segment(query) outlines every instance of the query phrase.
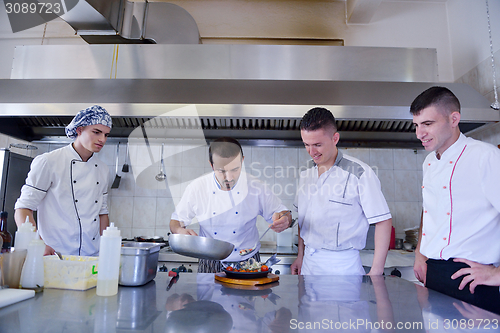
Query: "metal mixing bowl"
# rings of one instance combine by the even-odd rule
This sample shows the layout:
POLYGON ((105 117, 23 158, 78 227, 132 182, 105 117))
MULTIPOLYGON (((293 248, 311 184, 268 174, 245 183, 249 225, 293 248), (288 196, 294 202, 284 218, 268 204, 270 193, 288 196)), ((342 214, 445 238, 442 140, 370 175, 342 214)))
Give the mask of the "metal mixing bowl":
POLYGON ((219 260, 225 259, 230 255, 234 248, 234 245, 228 242, 205 237, 180 234, 171 234, 169 237, 169 244, 173 251, 179 254, 202 259, 219 260))

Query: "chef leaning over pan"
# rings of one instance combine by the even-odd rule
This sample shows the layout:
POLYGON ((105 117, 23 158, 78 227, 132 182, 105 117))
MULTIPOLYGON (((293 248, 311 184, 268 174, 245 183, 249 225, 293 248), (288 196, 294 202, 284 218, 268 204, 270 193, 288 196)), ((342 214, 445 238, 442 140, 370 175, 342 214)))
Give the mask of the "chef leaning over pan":
POLYGON ((66 255, 73 255, 90 256, 98 254, 101 233, 109 224, 107 201, 109 174, 108 167, 93 153, 98 153, 105 144, 112 126, 112 120, 105 108, 95 105, 79 112, 65 129, 68 137, 74 139, 73 143, 59 149, 37 156, 33 161, 25 184, 21 190, 21 194, 15 205, 15 221, 18 226, 24 222, 27 215, 32 224, 36 225, 32 212, 37 210, 38 227, 40 235, 46 244, 45 255, 53 254, 58 251, 66 255))
MULTIPOLYGON (((228 242, 235 245, 233 252, 223 261, 239 261, 246 260, 251 257, 260 262, 259 248, 260 244, 252 251, 240 256, 240 250, 244 250, 255 246, 259 239, 259 235, 256 225, 257 216, 261 214, 268 223, 274 222, 270 228, 279 233, 292 225, 292 220, 288 210, 264 183, 242 170, 244 158, 242 148, 238 141, 232 138, 220 138, 211 143, 209 150, 209 160, 214 172, 200 177, 189 184, 186 189, 172 216, 170 223, 170 228, 173 233, 196 235, 194 230, 185 228, 196 216, 200 225, 200 236, 207 237, 228 242)), ((220 272, 223 268, 219 260, 200 259, 198 273, 207 273, 220 272)))

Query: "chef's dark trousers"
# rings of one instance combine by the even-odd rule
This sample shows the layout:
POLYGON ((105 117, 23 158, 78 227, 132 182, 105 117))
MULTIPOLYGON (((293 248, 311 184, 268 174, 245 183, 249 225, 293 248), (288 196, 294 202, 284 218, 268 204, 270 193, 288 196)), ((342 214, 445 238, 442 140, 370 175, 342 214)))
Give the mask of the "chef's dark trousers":
MULTIPOLYGON (((203 259, 199 259, 198 273, 212 273, 223 272, 223 268, 221 261, 217 260, 203 259)), ((260 253, 258 252, 250 258, 255 258, 256 261, 260 262, 260 253)))
POLYGON ((447 260, 441 260, 427 259, 426 287, 471 304, 495 313, 500 314, 500 294, 498 286, 488 286, 480 285, 476 287, 472 295, 469 288, 470 283, 465 286, 463 290, 459 290, 458 288, 464 276, 452 280, 451 276, 460 269, 469 267, 466 263, 456 262, 451 258, 447 260))

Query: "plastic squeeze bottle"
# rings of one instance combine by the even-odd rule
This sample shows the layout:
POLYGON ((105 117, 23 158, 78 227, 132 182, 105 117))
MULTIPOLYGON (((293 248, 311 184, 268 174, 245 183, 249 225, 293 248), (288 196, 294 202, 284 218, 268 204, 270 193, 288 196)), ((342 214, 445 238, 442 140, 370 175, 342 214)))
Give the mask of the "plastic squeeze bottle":
POLYGON ((112 296, 117 294, 119 273, 121 254, 121 238, 119 229, 112 223, 103 231, 103 234, 100 240, 100 247, 98 265, 97 288, 95 293, 99 296, 112 296))
POLYGON ((27 215, 24 223, 19 226, 17 231, 16 232, 15 237, 15 241, 14 245, 16 250, 28 249, 29 243, 30 245, 31 240, 35 239, 36 235, 35 228, 31 222, 30 223, 29 218, 27 215))
POLYGON ((31 289, 37 292, 42 291, 44 286, 44 266, 43 257, 45 249, 45 243, 40 238, 37 231, 35 238, 30 241, 28 248, 26 259, 22 269, 20 283, 20 287, 24 289, 31 289))

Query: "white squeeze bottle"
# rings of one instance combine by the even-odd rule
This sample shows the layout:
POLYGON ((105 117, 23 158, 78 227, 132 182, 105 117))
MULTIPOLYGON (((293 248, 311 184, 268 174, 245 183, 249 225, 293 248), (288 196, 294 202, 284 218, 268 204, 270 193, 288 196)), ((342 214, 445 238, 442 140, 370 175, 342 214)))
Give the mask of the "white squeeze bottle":
POLYGON ((28 246, 27 256, 22 269, 20 283, 21 288, 26 289, 32 289, 38 292, 43 290, 44 282, 44 266, 43 257, 45 250, 45 243, 40 238, 37 231, 35 238, 31 240, 28 246))
POLYGON ((15 235, 15 241, 14 245, 16 250, 28 249, 29 243, 30 245, 31 240, 35 239, 36 235, 35 228, 31 222, 30 224, 29 218, 27 215, 24 223, 20 225, 15 235))
POLYGON ((103 231, 103 234, 100 240, 100 245, 98 267, 97 285, 96 294, 99 296, 112 296, 117 294, 121 252, 121 239, 120 232, 117 227, 115 227, 113 223, 103 231))

